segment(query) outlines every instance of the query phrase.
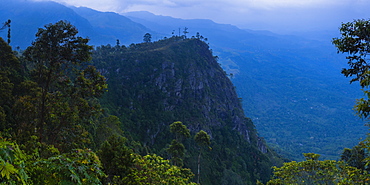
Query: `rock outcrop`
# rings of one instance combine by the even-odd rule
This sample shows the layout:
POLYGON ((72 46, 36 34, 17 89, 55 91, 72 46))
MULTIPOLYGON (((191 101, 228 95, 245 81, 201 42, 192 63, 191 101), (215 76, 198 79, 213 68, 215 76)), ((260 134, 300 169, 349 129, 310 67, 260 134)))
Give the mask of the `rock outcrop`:
MULTIPOLYGON (((213 151, 209 153, 210 173, 218 173, 210 171, 216 170, 212 160, 219 157, 218 165, 233 169, 234 162, 226 158, 239 158, 246 165, 237 170, 229 169, 236 175, 245 178, 249 177, 256 180, 260 173, 270 174, 271 163, 269 150, 262 139, 258 137, 252 121, 244 115, 240 100, 231 81, 217 62, 217 57, 213 56, 211 51, 206 43, 198 39, 185 39, 177 37, 167 39, 152 43, 133 44, 128 48, 118 46, 114 47, 105 46, 98 49, 94 56, 95 63, 105 72, 108 79, 109 89, 106 98, 114 98, 107 102, 115 102, 116 114, 122 119, 124 130, 132 135, 132 137, 150 148, 155 152, 163 152, 170 141, 169 125, 175 121, 182 121, 190 130, 193 134, 201 130, 206 131, 211 137, 213 151)), ((196 148, 188 149, 191 156, 196 156, 196 148)), ((191 167, 195 166, 189 156, 189 160, 184 162, 191 167)), ((196 145, 190 140, 188 146, 196 145)))

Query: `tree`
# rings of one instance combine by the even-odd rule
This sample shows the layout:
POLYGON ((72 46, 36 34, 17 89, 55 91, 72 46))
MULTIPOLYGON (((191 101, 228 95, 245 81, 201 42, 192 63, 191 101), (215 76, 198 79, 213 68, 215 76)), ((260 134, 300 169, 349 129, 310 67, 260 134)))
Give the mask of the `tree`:
MULTIPOLYGON (((88 149, 81 149, 73 150, 67 153, 60 154, 59 151, 51 146, 47 146, 51 156, 47 158, 40 158, 40 154, 38 150, 36 150, 29 154, 20 148, 22 148, 13 141, 2 138, 0 138, 0 180, 1 184, 66 184, 102 184, 100 179, 104 177, 105 175, 102 169, 101 163, 95 153, 88 149)), ((40 145, 37 141, 31 144, 40 145)))
POLYGON ((196 143, 197 143, 199 147, 198 164, 197 176, 198 176, 197 181, 198 185, 200 182, 200 161, 202 150, 207 147, 210 149, 209 147, 210 143, 210 137, 205 131, 201 130, 195 135, 194 139, 196 143))
MULTIPOLYGON (((306 161, 285 163, 281 168, 274 167, 274 178, 266 184, 276 184, 368 184, 370 177, 366 170, 366 167, 370 160, 365 151, 370 149, 369 139, 366 140, 352 149, 345 149, 341 157, 341 161, 335 161, 331 160, 319 161, 320 155, 311 153, 304 154, 306 161)), ((333 39, 333 43, 337 48, 339 53, 347 53, 349 69, 343 69, 342 72, 346 77, 353 77, 350 82, 359 81, 361 87, 368 88, 370 84, 369 73, 369 66, 367 62, 367 56, 370 51, 370 25, 369 21, 363 20, 356 20, 353 22, 344 23, 340 29, 341 37, 333 39)), ((368 91, 364 91, 368 99, 359 99, 355 107, 357 109, 359 116, 365 118, 369 116, 370 110, 369 104, 370 92, 368 91)))
POLYGON ((143 38, 144 42, 148 43, 152 41, 151 40, 152 37, 150 33, 146 33, 144 36, 144 40, 143 38))
POLYGON ((120 43, 119 39, 116 39, 116 47, 120 47, 120 43))
POLYGON ((176 136, 176 140, 180 142, 185 138, 189 138, 190 136, 190 132, 188 128, 183 123, 179 121, 177 121, 173 123, 170 126, 170 132, 175 134, 176 136))
POLYGON ((133 184, 148 185, 161 185, 165 184, 188 185, 195 185, 195 183, 189 181, 194 175, 189 169, 176 166, 170 165, 169 161, 164 159, 161 157, 154 154, 152 155, 141 156, 134 153, 134 160, 135 166, 134 164, 133 172, 128 175, 123 179, 122 184, 135 185, 133 184))
POLYGON ((179 166, 183 166, 183 159, 185 152, 185 146, 181 143, 174 139, 171 143, 169 147, 168 146, 167 151, 171 156, 171 160, 174 165, 179 166))
MULTIPOLYGON (((346 77, 353 77, 350 82, 359 81, 361 88, 368 88, 370 84, 370 74, 368 61, 368 57, 370 50, 370 20, 359 19, 352 22, 343 23, 340 29, 341 34, 341 38, 334 38, 332 42, 337 47, 338 53, 346 53, 349 55, 345 58, 349 60, 348 61, 349 69, 343 69, 342 72, 346 77)), ((364 90, 366 98, 362 98, 357 101, 355 108, 361 118, 367 118, 370 114, 370 104, 369 100, 370 96, 370 91, 364 90)))
POLYGON ((8 20, 4 23, 3 24, 3 25, 0 29, 1 30, 6 28, 7 27, 8 27, 7 42, 9 45, 10 43, 11 33, 10 35, 11 31, 10 26, 11 20, 10 19, 8 20))
POLYGON ((355 146, 351 149, 347 148, 345 148, 341 156, 341 160, 345 162, 349 165, 357 168, 363 171, 366 170, 368 170, 368 168, 366 164, 366 159, 368 156, 364 149, 364 145, 363 143, 360 145, 355 146))
POLYGON ((34 118, 23 124, 30 124, 36 132, 41 142, 44 142, 55 145, 59 148, 69 149, 81 147, 84 143, 88 143, 88 134, 85 130, 89 127, 93 117, 100 114, 100 105, 95 99, 103 94, 107 86, 104 77, 92 66, 88 65, 92 48, 93 47, 88 45, 88 39, 77 36, 78 30, 68 22, 60 21, 54 24, 48 24, 44 28, 40 28, 36 34, 36 39, 31 46, 27 48, 24 54, 30 68, 31 79, 37 84, 38 90, 35 94, 32 101, 27 97, 24 97, 25 105, 33 104, 34 110, 31 112, 37 112, 34 118))
POLYGON ((186 38, 187 33, 190 33, 187 31, 188 29, 189 28, 185 27, 183 33, 184 33, 184 37, 186 40, 187 36, 186 38))
POLYGON ((94 142, 98 148, 109 138, 114 135, 121 136, 119 135, 123 135, 123 132, 121 128, 120 127, 121 123, 118 117, 116 116, 110 115, 106 117, 104 117, 99 120, 95 124, 97 128, 95 130, 93 134, 94 142))
POLYGON ((131 168, 133 168, 134 162, 133 163, 134 158, 133 155, 134 155, 133 151, 126 146, 126 138, 117 135, 113 135, 104 142, 100 149, 98 153, 104 168, 107 175, 106 184, 111 183, 115 184, 120 182, 123 178, 132 172, 131 168))
POLYGON ((34 184, 74 184, 83 185, 94 184, 98 185, 102 184, 101 179, 105 177, 100 160, 94 152, 89 149, 76 149, 69 152, 47 158, 48 159, 42 159, 34 163, 32 171, 34 172, 34 184))
POLYGON ((338 53, 347 53, 348 64, 350 68, 341 70, 346 77, 356 76, 350 82, 359 81, 362 87, 368 86, 365 79, 368 78, 367 71, 368 73, 369 67, 367 60, 367 56, 370 51, 369 47, 370 45, 370 24, 369 20, 358 19, 352 22, 343 23, 341 29, 340 27, 341 37, 339 38, 334 38, 332 42, 337 47, 338 53))
POLYGON ((12 51, 11 47, 0 37, 0 130, 3 131, 10 128, 11 122, 15 123, 14 122, 14 116, 11 115, 13 105, 14 105, 16 95, 20 93, 19 87, 23 80, 23 77, 19 74, 21 74, 21 66, 19 61, 16 57, 12 51))
POLYGON ((298 162, 294 161, 286 163, 281 167, 273 167, 274 171, 274 178, 266 184, 270 185, 297 184, 307 185, 314 184, 320 185, 335 184, 364 184, 369 182, 369 175, 361 172, 361 170, 351 166, 345 165, 347 164, 342 161, 329 160, 321 161, 318 160, 321 155, 310 153, 304 154, 306 161, 298 162))
POLYGON ((190 132, 184 124, 178 120, 170 125, 170 131, 175 134, 175 139, 173 140, 172 141, 167 151, 172 157, 171 160, 172 161, 174 165, 182 167, 181 166, 183 165, 183 161, 182 159, 185 153, 185 146, 180 142, 185 138, 189 138, 190 136, 190 132))
POLYGON ((1 178, 0 176, 0 181, 5 184, 30 184, 29 175, 27 172, 27 168, 26 163, 27 157, 25 153, 21 150, 20 149, 18 145, 10 141, 7 141, 2 138, 0 138, 0 172, 1 178))
POLYGON ((196 36, 194 36, 198 39, 200 39, 200 35, 201 36, 199 32, 196 32, 196 36))

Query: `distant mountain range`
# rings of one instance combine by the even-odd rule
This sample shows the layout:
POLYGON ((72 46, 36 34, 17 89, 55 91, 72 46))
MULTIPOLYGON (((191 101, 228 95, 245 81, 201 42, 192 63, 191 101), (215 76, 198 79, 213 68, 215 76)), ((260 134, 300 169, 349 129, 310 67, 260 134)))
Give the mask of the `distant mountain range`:
MULTIPOLYGON (((208 39, 214 55, 218 55, 220 64, 232 80, 243 102, 243 106, 246 116, 252 118, 260 135, 281 153, 293 159, 300 159, 301 153, 306 152, 315 152, 323 155, 323 159, 336 159, 344 147, 351 147, 357 143, 360 137, 364 137, 367 130, 362 121, 357 118, 352 110, 356 98, 361 97, 361 93, 357 85, 350 86, 347 79, 340 74, 341 67, 345 67, 346 62, 343 55, 338 55, 330 42, 335 35, 315 35, 315 39, 301 36, 278 35, 267 31, 242 30, 233 25, 219 24, 206 19, 187 20, 155 15, 148 12, 132 12, 124 15, 108 12, 101 12, 86 8, 67 7, 53 2, 38 2, 18 0, 1 0, 0 5, 0 22, 12 19, 11 28, 11 44, 14 49, 18 46, 23 49, 30 45, 38 28, 46 24, 55 22, 59 20, 67 20, 79 29, 80 35, 91 39, 90 43, 96 46, 107 44, 115 45, 118 39, 121 44, 128 45, 132 43, 142 42, 144 33, 151 33, 153 41, 174 35, 183 35, 185 26, 188 30, 187 37, 195 36, 197 32, 208 39)), ((0 33, 0 37, 6 37, 6 30, 0 33)))
MULTIPOLYGON (((35 37, 38 28, 50 23, 54 23, 60 20, 67 20, 78 28, 80 36, 88 37, 91 39, 90 44, 97 45, 108 44, 116 44, 116 40, 119 39, 122 44, 128 44, 141 42, 144 34, 152 31, 144 26, 116 13, 104 13, 86 8, 79 8, 69 7, 53 2, 39 2, 20 0, 2 0, 0 3, 0 14, 1 22, 5 22, 8 18, 12 20, 11 26, 12 34, 11 44, 14 48, 18 46, 24 49, 31 44, 35 37)), ((6 37, 6 30, 0 33, 1 37, 6 37)))

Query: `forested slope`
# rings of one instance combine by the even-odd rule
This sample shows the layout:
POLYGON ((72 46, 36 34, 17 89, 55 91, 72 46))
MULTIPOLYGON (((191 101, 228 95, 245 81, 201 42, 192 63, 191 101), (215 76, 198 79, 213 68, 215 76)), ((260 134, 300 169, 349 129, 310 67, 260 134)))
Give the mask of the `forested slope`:
MULTIPOLYGON (((219 62, 232 80, 236 88, 239 97, 242 98, 245 114, 252 119, 260 135, 265 138, 267 142, 282 154, 289 158, 299 160, 303 159, 301 153, 306 152, 320 153, 324 159, 336 159, 343 148, 355 146, 361 137, 365 137, 366 128, 361 120, 355 117, 352 108, 355 99, 362 96, 361 92, 351 87, 348 83, 339 73, 345 62, 341 56, 336 54, 335 49, 330 42, 335 35, 315 40, 289 35, 280 35, 265 31, 244 30, 232 25, 219 24, 209 20, 186 20, 156 15, 146 12, 137 12, 125 14, 129 19, 116 13, 108 12, 101 12, 82 7, 68 7, 54 2, 15 0, 1 0, 0 5, 0 11, 1 23, 11 19, 11 46, 18 51, 27 48, 35 38, 34 34, 36 29, 48 23, 54 23, 60 20, 67 20, 78 28, 80 36, 89 38, 89 44, 96 46, 108 44, 115 45, 117 41, 125 45, 141 42, 144 34, 150 33, 153 41, 175 35, 180 37, 187 26, 187 35, 194 35, 198 32, 207 38, 213 51, 219 58, 219 62), (344 135, 349 137, 340 137, 344 135)), ((3 30, 0 34, 3 38, 7 38, 7 31, 3 30)), ((332 30, 333 34, 338 31, 332 30)))
POLYGON ((361 97, 362 93, 349 84, 347 80, 340 75, 341 69, 345 67, 344 57, 337 54, 331 40, 339 34, 338 30, 316 34, 320 39, 311 39, 305 36, 281 35, 265 31, 243 30, 232 25, 218 24, 209 20, 199 19, 189 20, 157 15, 147 12, 129 12, 124 15, 139 23, 157 32, 166 33, 166 30, 174 30, 174 35, 187 26, 190 35, 198 32, 208 39, 214 52, 218 57, 223 69, 228 73, 236 88, 238 95, 243 101, 243 107, 246 115, 252 119, 260 135, 265 138, 267 142, 285 156, 295 160, 303 160, 302 153, 311 152, 322 154, 322 159, 337 159, 338 154, 346 147, 351 147, 357 144, 361 138, 366 136, 366 128, 363 121, 356 117, 352 109, 356 99, 361 97))
POLYGON ((272 165, 281 163, 280 159, 267 147, 262 139, 258 137, 252 121, 245 117, 234 87, 205 42, 198 38, 173 37, 152 43, 149 39, 144 43, 127 46, 101 46, 94 49, 88 43, 88 39, 77 36, 78 30, 67 21, 59 21, 39 29, 31 46, 21 53, 12 50, 6 42, 0 39, 1 64, 0 145, 0 160, 4 163, 1 180, 13 183, 34 184, 57 184, 61 183, 94 184, 164 184, 168 183, 191 184, 195 181, 204 184, 254 184, 259 180, 265 182, 270 178, 272 165))
MULTIPOLYGON (((161 41, 133 44, 128 47, 122 46, 102 46, 97 48, 93 55, 93 62, 107 79, 109 88, 103 99, 103 105, 109 106, 110 113, 116 115, 121 118, 126 137, 132 138, 141 142, 147 151, 157 153, 164 156, 169 156, 164 149, 168 147, 171 139, 169 125, 176 121, 180 121, 188 127, 192 135, 201 130, 205 130, 211 137, 211 150, 206 150, 203 158, 201 178, 203 184, 246 184, 253 183, 258 179, 266 180, 270 173, 270 166, 277 161, 275 155, 258 136, 253 124, 250 119, 245 117, 239 99, 231 82, 217 62, 216 58, 212 54, 207 44, 197 38, 189 39, 182 37, 172 37, 161 41)), ((198 147, 192 139, 185 140, 186 153, 184 161, 185 166, 196 172, 198 147)))

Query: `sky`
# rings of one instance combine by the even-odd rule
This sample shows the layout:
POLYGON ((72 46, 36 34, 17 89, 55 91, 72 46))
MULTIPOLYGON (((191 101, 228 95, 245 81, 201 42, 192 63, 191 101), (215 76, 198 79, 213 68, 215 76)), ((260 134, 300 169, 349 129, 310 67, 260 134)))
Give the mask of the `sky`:
MULTIPOLYGON (((307 31, 337 30, 342 22, 348 22, 357 19, 366 19, 370 18, 370 0, 53 0, 53 1, 68 5, 89 7, 101 11, 107 11, 119 13, 124 13, 132 11, 148 11, 158 15, 170 16, 178 18, 189 19, 210 19, 218 23, 232 24, 244 29, 261 30, 267 30, 279 33, 289 33, 307 31)), ((51 1, 49 0, 36 0, 39 1, 51 1)))

